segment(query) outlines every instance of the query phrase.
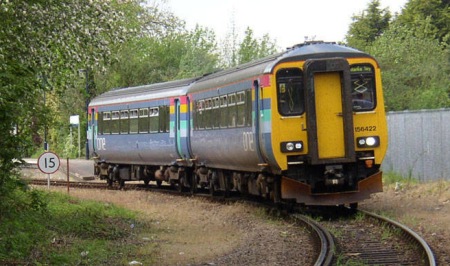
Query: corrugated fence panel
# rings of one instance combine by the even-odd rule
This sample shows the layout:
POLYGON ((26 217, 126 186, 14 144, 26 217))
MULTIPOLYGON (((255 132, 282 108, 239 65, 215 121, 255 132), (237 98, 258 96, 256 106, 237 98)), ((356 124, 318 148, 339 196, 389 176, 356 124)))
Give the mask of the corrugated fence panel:
POLYGON ((381 169, 388 172, 392 171, 400 174, 406 177, 413 177, 423 181, 442 179, 450 180, 450 109, 441 109, 439 110, 405 111, 401 112, 389 112, 387 117, 389 132, 389 143, 387 153, 381 169))

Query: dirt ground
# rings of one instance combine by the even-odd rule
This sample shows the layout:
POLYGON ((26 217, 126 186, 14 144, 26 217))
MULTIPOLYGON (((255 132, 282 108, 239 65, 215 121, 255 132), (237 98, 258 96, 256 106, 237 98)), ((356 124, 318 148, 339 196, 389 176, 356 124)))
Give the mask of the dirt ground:
MULTIPOLYGON (((152 192, 128 191, 99 191, 93 194, 91 190, 71 189, 70 194, 76 197, 108 202, 141 212, 148 216, 162 233, 154 237, 161 250, 158 256, 158 265, 309 265, 313 263, 311 242, 308 237, 309 233, 291 224, 278 220, 269 220, 264 211, 244 203, 220 204, 207 201, 198 197, 181 197, 152 192)), ((423 237, 434 251, 438 265, 450 265, 450 181, 439 181, 425 184, 400 184, 385 187, 384 192, 373 195, 371 199, 360 203, 360 208, 387 216, 406 225, 423 237)), ((66 188, 55 188, 65 193, 66 188)))
MULTIPOLYGON (((264 210, 241 202, 225 204, 211 202, 203 198, 187 196, 176 196, 155 192, 106 190, 93 191, 73 188, 70 192, 71 196, 110 203, 140 212, 148 219, 150 219, 156 233, 149 238, 158 246, 157 265, 312 265, 314 261, 314 251, 308 233, 305 229, 278 219, 269 219, 264 210)), ((66 193, 66 188, 56 187, 50 189, 66 193)))

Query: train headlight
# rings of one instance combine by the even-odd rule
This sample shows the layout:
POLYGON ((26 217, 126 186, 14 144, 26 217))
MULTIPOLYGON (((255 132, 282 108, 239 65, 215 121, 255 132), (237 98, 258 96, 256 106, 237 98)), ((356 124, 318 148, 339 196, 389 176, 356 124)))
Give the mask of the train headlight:
POLYGON ((290 141, 288 142, 282 142, 280 143, 280 147, 282 152, 298 152, 303 150, 303 142, 301 141, 290 141))
POLYGON ((378 147, 380 144, 380 140, 378 136, 370 136, 366 137, 358 137, 357 140, 357 147, 359 148, 363 148, 378 147))
POLYGON ((377 143, 375 138, 373 137, 368 137, 366 140, 366 145, 371 146, 373 146, 377 143))
POLYGON ((292 142, 290 142, 286 144, 286 150, 289 151, 293 151, 295 146, 294 145, 292 142))

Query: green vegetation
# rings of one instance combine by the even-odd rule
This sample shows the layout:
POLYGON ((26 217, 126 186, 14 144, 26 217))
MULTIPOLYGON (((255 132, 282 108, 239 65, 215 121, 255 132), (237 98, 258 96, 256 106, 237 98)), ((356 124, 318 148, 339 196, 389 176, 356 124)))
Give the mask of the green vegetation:
POLYGON ((419 183, 419 180, 411 176, 406 177, 394 172, 388 172, 383 174, 383 183, 386 185, 394 185, 399 184, 406 185, 410 185, 419 183))
POLYGON ((30 263, 34 265, 124 265, 135 260, 147 265, 154 263, 157 250, 153 242, 145 241, 145 237, 151 234, 152 227, 148 221, 139 219, 139 215, 130 211, 116 207, 110 204, 79 200, 59 193, 50 193, 34 190, 16 189, 0 202, 2 212, 0 218, 0 264, 15 264, 22 265, 30 263))
POLYGON ((367 52, 374 56, 380 64, 383 76, 382 80, 383 84, 386 109, 390 111, 446 108, 450 107, 450 45, 450 5, 448 1, 436 0, 410 0, 405 6, 403 10, 392 19, 389 10, 380 9, 380 0, 372 0, 369 4, 367 9, 354 16, 346 37, 348 45, 367 52))

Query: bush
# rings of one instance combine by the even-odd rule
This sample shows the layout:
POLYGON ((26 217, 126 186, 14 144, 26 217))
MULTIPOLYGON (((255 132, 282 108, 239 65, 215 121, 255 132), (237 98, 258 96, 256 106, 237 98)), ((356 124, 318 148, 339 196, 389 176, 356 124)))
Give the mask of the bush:
POLYGON ((89 201, 83 201, 75 199, 63 194, 45 192, 15 185, 15 189, 0 195, 0 206, 2 210, 0 218, 0 265, 16 264, 21 265, 27 264, 70 265, 101 265, 116 262, 125 254, 135 254, 142 241, 134 239, 139 231, 148 229, 147 223, 136 220, 136 213, 108 204, 89 201))

